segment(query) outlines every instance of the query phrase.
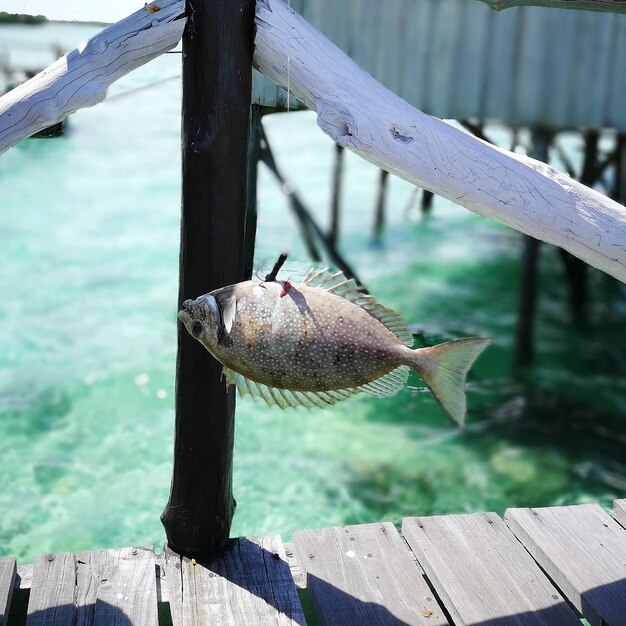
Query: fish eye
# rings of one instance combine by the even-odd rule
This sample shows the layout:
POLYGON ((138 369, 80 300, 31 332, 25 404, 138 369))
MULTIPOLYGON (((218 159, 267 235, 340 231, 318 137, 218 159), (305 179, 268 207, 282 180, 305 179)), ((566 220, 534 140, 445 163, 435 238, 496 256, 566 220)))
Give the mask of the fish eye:
POLYGON ((192 329, 192 335, 197 336, 201 333, 202 329, 202 324, 197 321, 193 324, 192 329))

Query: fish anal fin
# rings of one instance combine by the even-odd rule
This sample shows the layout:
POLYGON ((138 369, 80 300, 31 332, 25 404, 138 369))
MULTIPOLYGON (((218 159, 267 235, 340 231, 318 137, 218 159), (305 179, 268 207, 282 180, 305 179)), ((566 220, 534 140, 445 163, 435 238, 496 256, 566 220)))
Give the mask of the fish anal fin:
POLYGON ((383 397, 393 395, 403 388, 407 381, 411 369, 407 366, 402 365, 396 368, 387 374, 373 381, 360 386, 358 390, 373 396, 383 397))
POLYGON ((255 398, 261 398, 269 407, 276 406, 282 409, 291 407, 322 408, 336 403, 362 391, 360 387, 326 391, 295 391, 268 386, 254 381, 224 365, 223 374, 227 385, 235 384, 241 396, 249 395, 255 398))

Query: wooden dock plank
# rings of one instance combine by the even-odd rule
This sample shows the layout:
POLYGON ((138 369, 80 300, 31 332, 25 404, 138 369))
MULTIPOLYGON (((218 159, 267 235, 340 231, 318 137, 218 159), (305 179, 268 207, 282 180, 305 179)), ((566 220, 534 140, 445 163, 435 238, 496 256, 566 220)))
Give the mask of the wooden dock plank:
POLYGON ((77 626, 104 626, 110 624, 133 624, 133 626, 158 626, 156 582, 154 554, 152 548, 124 548, 120 549, 77 553, 75 558, 76 566, 76 588, 75 601, 77 608, 77 626))
POLYGON ((0 560, 0 626, 6 626, 16 577, 16 560, 12 557, 2 557, 0 560))
POLYGON ((614 502, 613 513, 614 518, 622 527, 626 528, 626 499, 619 499, 614 502))
POLYGON ((293 543, 297 559, 306 576, 307 588, 311 594, 319 622, 325 626, 337 626, 444 625, 448 623, 422 576, 422 572, 392 523, 383 523, 300 531, 294 534, 293 543))
POLYGON ((30 596, 27 612, 27 626, 102 626, 132 624, 136 626, 158 626, 155 566, 155 558, 151 548, 125 548, 106 551, 53 554, 38 557, 33 567, 30 596))
POLYGON ((615 626, 626 624, 626 531, 597 504, 586 504, 573 506, 529 509, 509 509, 505 515, 505 520, 517 537, 555 583, 592 625, 608 624, 615 626))
POLYGON ((231 541, 221 555, 206 563, 197 562, 180 556, 166 548, 164 567, 165 567, 173 624, 179 626, 213 624, 239 626, 243 624, 260 624, 287 626, 306 624, 298 596, 287 562, 283 545, 279 536, 253 539, 242 538, 231 541))
POLYGON ((580 626, 580 622, 530 556, 495 513, 409 518, 403 521, 402 532, 443 603, 457 626, 476 624, 483 626, 580 626))
POLYGON ((76 622, 76 607, 74 602, 75 590, 75 562, 73 553, 61 553, 38 556, 34 564, 33 575, 27 613, 27 626, 73 626, 76 622))

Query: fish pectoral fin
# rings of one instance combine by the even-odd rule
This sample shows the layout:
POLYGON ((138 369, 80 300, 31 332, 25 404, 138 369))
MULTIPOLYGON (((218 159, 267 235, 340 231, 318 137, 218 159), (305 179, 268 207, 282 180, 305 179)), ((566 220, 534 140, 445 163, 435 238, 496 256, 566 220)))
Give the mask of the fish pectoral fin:
POLYGON ((227 334, 231 332, 236 314, 236 298, 233 294, 227 297, 219 300, 221 308, 223 324, 223 329, 227 334))
POLYGON ((336 403, 360 392, 362 388, 354 388, 324 391, 295 391, 268 386, 254 381, 224 366, 224 373, 227 385, 236 384, 240 396, 249 395, 255 398, 262 398, 269 407, 277 406, 282 409, 291 407, 322 408, 336 403))
POLYGON ((387 374, 373 381, 360 386, 358 390, 373 396, 382 397, 393 395, 403 388, 408 379, 410 368, 403 365, 396 368, 387 374))

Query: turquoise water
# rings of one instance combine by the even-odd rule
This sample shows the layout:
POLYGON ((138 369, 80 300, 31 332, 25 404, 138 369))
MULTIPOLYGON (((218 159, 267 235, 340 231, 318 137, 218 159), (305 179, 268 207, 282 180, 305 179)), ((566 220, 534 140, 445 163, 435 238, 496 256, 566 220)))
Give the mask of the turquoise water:
MULTIPOLYGON (((0 552, 28 560, 40 552, 164 543, 159 516, 168 497, 172 459, 180 166, 180 81, 180 58, 167 54, 115 84, 108 102, 73 115, 65 138, 27 141, 0 156, 0 541, 0 552)), ((469 425, 462 431, 452 428, 416 377, 398 396, 383 400, 358 398, 324 411, 272 410, 246 399, 238 401, 234 477, 238 506, 232 534, 291 533, 300 528, 381 520, 400 521, 401 516, 596 501, 606 506, 626 492, 626 353, 622 339, 626 312, 626 292, 614 281, 594 271, 591 277, 592 308, 587 329, 572 328, 561 267, 554 249, 542 249, 536 363, 524 376, 511 376, 521 249, 521 236, 437 198, 431 217, 405 210, 412 187, 399 179, 390 180, 388 218, 383 239, 374 245, 371 234, 378 173, 375 168, 347 154, 342 202, 340 248, 378 299, 399 311, 428 343, 473 334, 488 334, 495 341, 472 371, 469 387, 469 425)), ((281 168, 323 225, 327 225, 334 146, 317 128, 311 113, 268 116, 263 122, 281 168)), ((269 266, 285 245, 290 246, 293 260, 307 260, 282 193, 262 165, 259 174, 259 223, 256 266, 269 266)), ((9 48, 12 62, 36 63, 48 50, 15 44, 15 40, 58 41, 68 46, 87 38, 97 27, 50 24, 38 30, 10 27, 0 30, 0 51, 9 48)), ((571 136, 567 143, 573 159, 579 159, 579 138, 571 136)), ((493 128, 494 135, 506 140, 506 131, 493 128)))

